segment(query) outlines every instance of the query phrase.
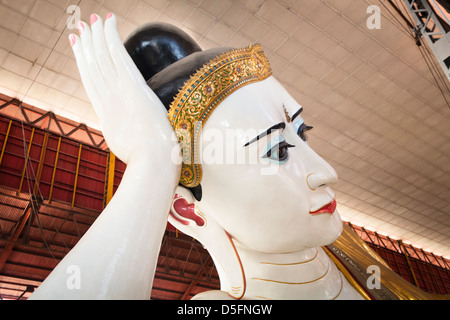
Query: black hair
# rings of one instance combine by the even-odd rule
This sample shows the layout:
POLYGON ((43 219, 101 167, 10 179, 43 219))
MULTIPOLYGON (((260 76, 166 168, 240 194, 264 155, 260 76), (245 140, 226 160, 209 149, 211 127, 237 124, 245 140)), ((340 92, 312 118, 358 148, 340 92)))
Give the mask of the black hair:
MULTIPOLYGON (((210 60, 228 51, 232 50, 232 48, 217 48, 206 50, 202 50, 200 46, 186 33, 182 30, 172 25, 165 23, 151 23, 145 25, 134 32, 128 37, 124 44, 126 49, 149 86, 161 100, 167 110, 169 110, 171 102, 187 80, 199 69, 210 60)), ((200 201, 202 197, 202 189, 200 183, 197 187, 189 188, 196 200, 200 201)))

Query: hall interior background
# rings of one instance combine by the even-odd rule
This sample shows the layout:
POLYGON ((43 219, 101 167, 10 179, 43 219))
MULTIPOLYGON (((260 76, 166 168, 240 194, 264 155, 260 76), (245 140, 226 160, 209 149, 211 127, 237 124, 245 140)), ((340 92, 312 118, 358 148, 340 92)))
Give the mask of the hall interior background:
MULTIPOLYGON (((4 95, 0 96, 0 228, 0 299, 26 299, 79 240, 102 211, 119 185, 126 166, 110 152, 100 132, 86 126, 41 110, 4 95)), ((211 257, 201 244, 168 224, 163 240, 150 299, 159 300, 189 299, 205 290, 220 289, 219 279, 211 257)), ((403 242, 353 224, 347 221, 348 225, 387 262, 390 267, 408 281, 426 291, 441 294, 450 294, 450 260, 403 242)))
MULTIPOLYGON (((98 120, 85 93, 67 37, 74 29, 77 15, 86 22, 94 11, 104 18, 108 12, 114 12, 118 19, 118 30, 123 40, 137 27, 150 21, 164 21, 180 27, 195 39, 203 49, 221 46, 241 47, 260 42, 269 58, 274 75, 304 108, 302 115, 314 129, 308 132, 310 146, 336 169, 340 180, 333 188, 337 195, 338 209, 344 220, 404 278, 427 291, 449 293, 450 217, 450 84, 423 36, 414 31, 414 21, 403 0, 0 0, 0 297, 4 299, 26 299, 93 223, 120 183, 125 166, 111 155, 99 129, 98 120), (367 12, 375 4, 380 10, 380 26, 370 27, 367 23, 374 12, 367 12)), ((201 291, 219 287, 218 278, 210 257, 199 243, 168 227, 163 241, 152 295, 153 299, 186 299, 201 291)), ((443 15, 440 19, 448 33, 450 26, 443 15)), ((442 0, 426 0, 430 3, 449 3, 442 0)), ((441 7, 441 13, 448 12, 449 8, 441 7)), ((424 0, 410 0, 414 5, 424 0)), ((434 27, 430 19, 426 27, 434 27)))

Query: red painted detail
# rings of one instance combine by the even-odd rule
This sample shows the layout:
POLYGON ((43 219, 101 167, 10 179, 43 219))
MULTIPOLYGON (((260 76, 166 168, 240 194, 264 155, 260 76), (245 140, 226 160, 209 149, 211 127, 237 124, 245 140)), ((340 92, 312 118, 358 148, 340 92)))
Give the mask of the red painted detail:
POLYGON ((189 223, 189 221, 183 220, 174 215, 172 211, 169 211, 170 216, 174 219, 180 223, 184 225, 188 225, 189 223))
POLYGON ((333 198, 333 201, 329 203, 315 211, 310 211, 310 214, 315 214, 326 213, 333 214, 336 209, 337 204, 335 200, 333 198))
MULTIPOLYGON (((182 217, 187 219, 192 220, 199 226, 203 226, 205 224, 205 220, 202 217, 198 216, 195 212, 195 205, 193 204, 188 204, 186 200, 178 195, 175 195, 175 199, 173 205, 174 209, 178 215, 182 216, 182 217)), ((170 211, 171 216, 175 219, 181 223, 188 226, 189 222, 185 221, 178 218, 171 212, 170 211)))

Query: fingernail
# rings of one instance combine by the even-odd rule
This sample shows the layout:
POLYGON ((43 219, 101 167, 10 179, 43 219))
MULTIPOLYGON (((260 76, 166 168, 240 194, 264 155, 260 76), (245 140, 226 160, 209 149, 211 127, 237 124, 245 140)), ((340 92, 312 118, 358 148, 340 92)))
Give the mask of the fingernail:
POLYGON ((91 25, 95 23, 98 19, 97 15, 95 14, 91 14, 90 19, 91 25))
POLYGON ((69 41, 71 46, 73 47, 76 41, 76 36, 74 34, 70 34, 69 37, 69 41))
POLYGON ((112 17, 114 15, 112 13, 108 13, 106 16, 106 19, 108 19, 112 17))
POLYGON ((85 28, 84 24, 80 21, 80 22, 77 23, 77 27, 80 35, 81 35, 85 28))

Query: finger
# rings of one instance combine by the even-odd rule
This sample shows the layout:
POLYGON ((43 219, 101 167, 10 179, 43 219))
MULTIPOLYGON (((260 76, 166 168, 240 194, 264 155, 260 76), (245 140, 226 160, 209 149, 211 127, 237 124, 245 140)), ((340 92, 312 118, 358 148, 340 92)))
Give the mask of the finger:
POLYGON ((106 101, 107 97, 110 95, 110 91, 107 86, 99 65, 95 54, 94 49, 91 31, 88 25, 84 21, 79 21, 78 26, 82 47, 82 51, 85 59, 87 68, 93 84, 96 91, 98 95, 101 99, 106 101))
POLYGON ((135 87, 140 89, 140 93, 144 94, 146 98, 155 106, 159 107, 151 109, 158 110, 165 116, 166 110, 160 99, 147 84, 145 80, 132 59, 126 50, 121 40, 117 30, 117 23, 115 15, 111 13, 109 13, 106 18, 104 29, 105 33, 105 38, 113 63, 120 79, 125 79, 128 83, 137 85, 135 87))
POLYGON ((87 66, 83 52, 81 40, 78 36, 74 34, 69 34, 69 41, 72 47, 82 82, 88 97, 92 104, 98 116, 101 120, 101 101, 93 82, 87 66))
POLYGON ((111 88, 115 85, 114 79, 117 79, 117 73, 114 66, 106 44, 103 23, 102 19, 96 14, 92 14, 90 18, 91 18, 91 23, 92 39, 97 62, 99 66, 104 79, 107 85, 111 88))
POLYGON ((127 79, 139 85, 146 84, 146 83, 143 77, 128 53, 125 48, 121 40, 117 30, 117 23, 116 18, 114 14, 109 13, 106 18, 105 25, 105 38, 109 51, 111 57, 114 65, 119 75, 123 79, 127 79))

